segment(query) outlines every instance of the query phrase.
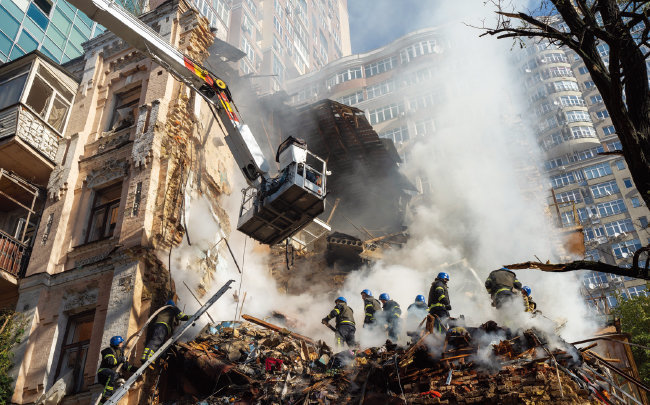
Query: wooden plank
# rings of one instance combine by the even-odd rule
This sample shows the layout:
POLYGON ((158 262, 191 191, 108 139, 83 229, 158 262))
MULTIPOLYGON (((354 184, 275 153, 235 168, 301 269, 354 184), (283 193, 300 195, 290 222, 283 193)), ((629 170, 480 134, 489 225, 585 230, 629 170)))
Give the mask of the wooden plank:
POLYGON ((287 334, 287 335, 297 339, 302 340, 308 343, 316 345, 316 342, 310 338, 290 331, 287 329, 264 321, 246 314, 241 317, 250 322, 282 334, 287 334))

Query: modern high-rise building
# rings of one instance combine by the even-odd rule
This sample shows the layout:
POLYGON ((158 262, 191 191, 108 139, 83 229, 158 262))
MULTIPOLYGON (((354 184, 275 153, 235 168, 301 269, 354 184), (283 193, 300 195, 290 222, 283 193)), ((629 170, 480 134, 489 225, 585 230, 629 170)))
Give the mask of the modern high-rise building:
MULTIPOLYGON (((573 51, 542 41, 528 46, 521 56, 521 63, 536 123, 537 141, 547 156, 543 166, 550 180, 549 205, 556 216, 558 225, 566 228, 579 226, 583 228, 586 259, 626 267, 631 266, 633 253, 650 242, 649 211, 635 187, 623 155, 600 153, 621 151, 621 145, 602 98, 581 59, 573 51)), ((584 276, 585 297, 601 311, 606 312, 608 307, 617 305, 615 291, 624 297, 649 294, 643 280, 592 272, 584 276)), ((599 45, 600 56, 607 58, 609 51, 605 45, 599 45)))
MULTIPOLYGON (((34 50, 38 50, 56 62, 63 63, 82 55, 83 51, 81 44, 105 31, 103 27, 97 24, 80 11, 64 0, 0 0, 0 63, 15 59, 34 50)), ((141 2, 137 0, 117 0, 137 16, 141 13, 143 7, 141 2)))
POLYGON ((250 75, 254 78, 253 82, 260 93, 269 93, 283 89, 285 81, 310 72, 318 70, 330 62, 350 54, 351 49, 347 5, 347 0, 322 0, 309 2, 305 0, 233 0, 228 42, 245 52, 247 56, 241 60, 238 67, 241 75, 250 75))
MULTIPOLYGON (((347 56, 330 63, 319 70, 287 82, 286 91, 291 97, 291 103, 296 106, 310 103, 324 98, 328 98, 364 110, 367 118, 381 138, 392 139, 403 162, 409 160, 409 146, 413 139, 434 133, 435 124, 429 110, 438 96, 432 92, 433 75, 436 59, 441 57, 440 36, 436 29, 423 29, 404 36, 383 47, 366 53, 347 56)), ((420 190, 426 192, 428 188, 426 180, 422 177, 417 179, 412 179, 420 190)))

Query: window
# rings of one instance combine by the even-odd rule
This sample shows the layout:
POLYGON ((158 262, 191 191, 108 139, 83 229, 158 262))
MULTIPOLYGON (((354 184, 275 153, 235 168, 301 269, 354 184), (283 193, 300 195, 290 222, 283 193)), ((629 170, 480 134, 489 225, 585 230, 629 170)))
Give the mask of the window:
POLYGON ((622 180, 626 188, 631 188, 633 187, 633 183, 631 179, 630 178, 626 178, 622 180))
POLYGON ((572 95, 569 95, 565 96, 561 96, 559 99, 560 104, 563 106, 571 106, 578 105, 583 106, 585 105, 585 101, 580 96, 572 95))
POLYGON ((358 91, 358 92, 343 97, 338 100, 340 103, 348 105, 353 105, 363 101, 364 100, 362 91, 358 91))
POLYGON ((584 84, 585 88, 589 89, 593 87, 595 87, 595 83, 593 81, 589 80, 590 81, 585 81, 584 84))
POLYGON ((392 69, 397 66, 397 57, 390 57, 364 66, 365 76, 367 77, 371 77, 378 74, 385 72, 392 69))
MULTIPOLYGON (((587 241, 604 236, 605 232, 603 227, 598 226, 598 227, 589 228, 585 228, 583 231, 586 242, 587 241)), ((581 219, 581 221, 585 221, 583 220, 581 219)))
POLYGON ((109 123, 108 130, 117 131, 121 129, 126 128, 134 124, 136 117, 140 99, 141 87, 138 86, 130 90, 120 93, 114 95, 113 109, 109 123))
POLYGON ((277 80, 280 82, 284 81, 284 67, 280 60, 279 60, 275 54, 273 56, 273 63, 272 67, 273 69, 273 73, 277 76, 277 80))
POLYGON ((396 104, 393 104, 388 106, 372 110, 369 111, 369 120, 371 125, 372 125, 388 120, 395 118, 398 116, 401 109, 400 105, 396 104))
POLYGON ((73 95, 69 90, 64 88, 50 73, 40 66, 37 75, 35 75, 25 102, 34 112, 59 132, 62 132, 66 121, 73 95))
POLYGON ((605 273, 599 272, 590 272, 590 273, 584 276, 583 277, 583 284, 587 287, 594 286, 592 288, 599 285, 603 283, 607 283, 608 281, 607 276, 605 273))
POLYGON ((552 67, 543 71, 542 72, 542 79, 548 79, 552 77, 573 77, 574 75, 572 71, 569 67, 561 66, 555 66, 557 67, 552 67))
POLYGON ((18 103, 27 78, 27 71, 21 69, 21 71, 16 71, 10 72, 0 78, 0 110, 1 110, 14 104, 18 103))
POLYGON ((551 184, 553 188, 558 188, 576 182, 576 180, 573 172, 568 172, 570 173, 565 173, 551 177, 551 184))
POLYGON ((583 66, 578 69, 578 70, 581 75, 586 74, 588 73, 588 69, 585 67, 583 66))
POLYGON ((579 190, 575 189, 576 190, 572 190, 565 192, 556 194, 556 198, 557 202, 581 202, 582 200, 582 196, 579 190))
POLYGON ((610 151, 622 150, 622 145, 620 141, 618 140, 613 140, 615 141, 610 141, 606 142, 607 150, 610 151))
POLYGON ((596 262, 600 260, 600 254, 598 250, 596 249, 592 249, 594 250, 589 250, 585 252, 585 260, 591 261, 595 261, 596 262))
POLYGON ((616 167, 617 165, 618 170, 624 170, 626 168, 625 164, 623 160, 619 160, 615 162, 616 167))
POLYGON ((627 232, 633 232, 634 230, 632 220, 628 218, 629 219, 620 220, 611 222, 604 224, 605 229, 607 236, 616 236, 617 234, 621 234, 627 232))
POLYGON ((416 111, 420 109, 428 108, 432 107, 435 103, 435 95, 431 93, 429 94, 423 95, 411 98, 409 101, 409 107, 412 111, 416 111))
POLYGON ((644 229, 648 227, 648 220, 646 216, 642 216, 644 217, 639 217, 639 222, 641 226, 642 229, 644 229))
POLYGON ((567 122, 576 122, 578 121, 591 122, 590 116, 589 116, 588 112, 584 111, 576 110, 578 111, 569 111, 565 112, 565 117, 567 122))
POLYGON ((392 139, 394 143, 399 143, 409 140, 409 134, 408 129, 405 125, 401 127, 392 129, 379 134, 379 137, 382 138, 392 139))
POLYGON ((591 179, 600 177, 613 174, 610 166, 607 162, 595 165, 584 168, 584 174, 586 179, 591 179))
POLYGON ((635 251, 641 248, 641 244, 638 238, 633 240, 625 241, 620 243, 612 244, 612 250, 616 258, 621 259, 633 255, 635 251))
MULTIPOLYGON (((244 53, 245 53, 251 64, 255 64, 255 54, 253 49, 246 37, 242 36, 242 43, 241 48, 244 53)), ((275 42, 275 38, 274 36, 274 40, 275 42)), ((281 46, 280 49, 281 51, 281 46)))
POLYGON ((647 288, 645 286, 641 285, 639 286, 629 287, 627 291, 627 294, 623 294, 624 298, 627 298, 628 293, 630 297, 635 297, 642 296, 640 297, 647 296, 648 296, 647 288))
POLYGON ((595 95, 590 97, 591 104, 596 104, 604 102, 601 95, 595 95))
POLYGON ((86 238, 86 243, 103 239, 112 236, 117 223, 118 218, 121 193, 122 189, 122 182, 97 191, 95 191, 95 195, 90 217, 90 221, 86 238))
POLYGON ((244 13, 241 26, 242 30, 252 36, 253 28, 253 24, 251 18, 244 11, 244 13))
POLYGON ((607 110, 605 109, 597 112, 596 111, 596 116, 601 119, 605 119, 605 118, 609 117, 609 114, 607 110))
POLYGON ((374 98, 379 97, 392 92, 395 91, 395 82, 392 80, 388 80, 383 82, 382 82, 372 86, 367 87, 366 90, 367 99, 369 100, 374 98))
POLYGON ((45 15, 49 15, 52 8, 52 2, 49 0, 34 0, 33 3, 37 5, 45 14, 45 15))
POLYGON ((342 83, 351 80, 357 79, 362 77, 362 74, 361 67, 356 67, 348 69, 346 71, 340 72, 337 75, 337 83, 342 83))
POLYGON ((579 88, 577 83, 573 81, 563 80, 564 81, 559 81, 553 83, 555 91, 579 91, 579 88))
POLYGON ((91 338, 94 321, 94 311, 90 311, 75 315, 69 317, 64 335, 58 364, 54 380, 56 381, 59 377, 65 375, 71 370, 73 371, 73 380, 72 393, 79 392, 83 386, 83 377, 85 365, 91 338))
POLYGON ((611 125, 609 126, 603 127, 603 131, 604 135, 609 135, 617 133, 613 125, 611 125))
POLYGON ((633 197, 630 199, 633 208, 637 208, 641 206, 641 202, 639 197, 633 197))
POLYGON ((436 46, 436 40, 428 40, 426 41, 422 41, 416 44, 410 46, 400 51, 400 59, 402 63, 406 63, 415 58, 423 55, 428 54, 435 52, 436 46))
POLYGON ((596 138, 596 132, 594 128, 590 126, 577 126, 575 127, 571 127, 571 135, 567 136, 565 135, 564 139, 566 140, 584 138, 596 138))
POLYGON ((429 134, 433 134, 435 131, 435 124, 433 119, 425 119, 427 120, 423 120, 415 122, 416 135, 421 136, 423 136, 429 134))
POLYGON ((622 199, 614 200, 597 204, 597 208, 598 212, 601 217, 605 217, 614 215, 622 213, 627 211, 627 210, 622 199))
POLYGON ((599 198, 603 197, 617 193, 619 189, 615 180, 612 180, 607 182, 596 184, 590 187, 591 192, 594 198, 599 198))
POLYGON ((562 212, 560 216, 561 218, 561 222, 563 227, 567 227, 576 225, 575 217, 573 211, 565 211, 567 212, 562 212))

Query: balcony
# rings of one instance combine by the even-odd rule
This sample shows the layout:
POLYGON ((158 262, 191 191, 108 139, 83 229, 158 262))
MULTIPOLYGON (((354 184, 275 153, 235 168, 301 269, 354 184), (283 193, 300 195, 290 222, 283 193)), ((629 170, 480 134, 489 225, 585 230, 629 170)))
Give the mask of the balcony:
POLYGON ((0 309, 14 305, 17 298, 17 280, 23 276, 28 263, 43 202, 39 188, 14 174, 0 168, 0 309))
POLYGON ((4 170, 12 172, 34 184, 45 186, 54 167, 59 144, 63 136, 78 83, 59 66, 52 63, 36 51, 0 67, 0 161, 4 170))

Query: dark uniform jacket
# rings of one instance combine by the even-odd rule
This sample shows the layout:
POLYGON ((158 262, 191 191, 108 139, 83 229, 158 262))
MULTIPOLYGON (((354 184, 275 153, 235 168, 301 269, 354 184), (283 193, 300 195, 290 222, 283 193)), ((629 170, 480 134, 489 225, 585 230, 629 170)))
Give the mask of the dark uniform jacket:
POLYGON ((422 310, 426 311, 427 310, 427 306, 426 303, 420 301, 410 304, 407 310, 408 313, 422 311, 422 310))
POLYGON ((101 351, 102 360, 101 361, 99 371, 103 369, 108 369, 115 370, 119 364, 124 363, 123 370, 128 371, 135 371, 136 367, 132 365, 129 365, 125 358, 123 349, 115 348, 109 346, 101 351))
POLYGON ((392 300, 388 300, 383 306, 383 313, 385 318, 387 322, 392 322, 397 319, 399 319, 402 313, 401 309, 398 303, 392 300))
POLYGON ((516 277, 515 273, 509 270, 500 269, 492 271, 485 282, 485 286, 488 291, 493 297, 499 293, 503 291, 508 291, 512 292, 513 288, 519 290, 522 288, 522 284, 516 277))
POLYGON ((446 283, 440 280, 435 280, 432 284, 429 292, 429 296, 428 300, 429 310, 442 309, 447 311, 451 310, 450 300, 446 283))
POLYGON ((183 313, 178 307, 174 306, 167 308, 158 314, 154 320, 154 324, 162 323, 166 325, 170 334, 180 321, 185 321, 189 319, 189 316, 183 313))
POLYGON ((324 320, 328 321, 336 317, 336 328, 340 325, 348 325, 355 326, 353 311, 346 303, 338 303, 334 308, 327 316, 324 320))
POLYGON ((364 319, 364 324, 368 324, 376 322, 375 316, 375 312, 381 311, 381 304, 378 300, 373 297, 369 297, 364 300, 364 310, 365 314, 364 319))

